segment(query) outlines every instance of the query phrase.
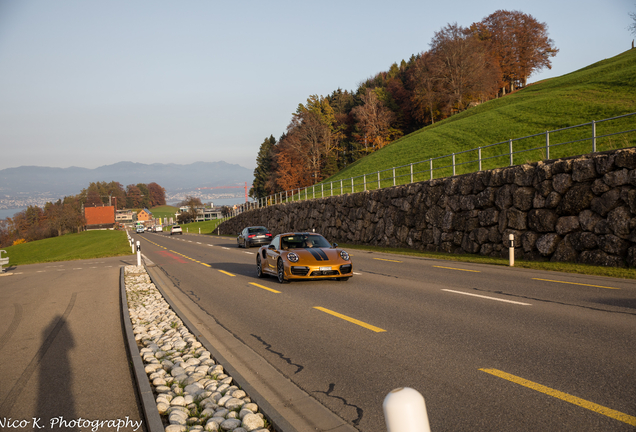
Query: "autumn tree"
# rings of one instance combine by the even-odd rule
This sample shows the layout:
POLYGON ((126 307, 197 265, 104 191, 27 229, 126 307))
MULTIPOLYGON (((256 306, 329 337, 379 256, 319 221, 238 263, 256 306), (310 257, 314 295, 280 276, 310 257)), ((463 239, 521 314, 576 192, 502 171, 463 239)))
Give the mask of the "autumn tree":
POLYGON ((437 92, 450 114, 464 110, 471 101, 484 101, 496 95, 498 87, 498 69, 486 50, 485 44, 464 28, 455 23, 448 25, 435 33, 431 43, 432 64, 431 69, 437 85, 437 92))
POLYGON ((178 223, 189 223, 195 221, 197 217, 197 209, 204 207, 199 197, 186 196, 184 200, 178 205, 181 207, 187 207, 186 211, 181 211, 177 219, 178 223))
POLYGON ((435 123, 435 119, 440 117, 441 113, 439 106, 440 98, 438 94, 437 81, 434 71, 433 64, 433 57, 429 52, 425 52, 414 61, 414 65, 410 75, 411 85, 413 89, 411 94, 412 102, 412 115, 420 122, 424 124, 431 124, 435 123))
POLYGON ((126 207, 132 209, 138 208, 143 208, 143 199, 141 190, 135 185, 131 184, 126 187, 126 207))
POLYGON ((544 68, 551 68, 550 58, 559 53, 552 40, 548 36, 546 23, 541 23, 530 15, 519 11, 512 11, 498 10, 481 21, 472 25, 471 30, 478 38, 486 42, 490 53, 497 61, 500 67, 503 81, 507 84, 507 88, 512 91, 518 86, 525 86, 530 75, 544 68))
POLYGON ((389 141, 391 122, 395 115, 388 109, 384 105, 379 99, 373 89, 367 88, 364 94, 360 96, 363 104, 354 108, 352 112, 361 131, 358 135, 358 140, 364 144, 365 151, 371 152, 385 146, 389 141))
POLYGON ((152 182, 147 185, 149 196, 150 206, 153 207, 159 206, 166 205, 165 193, 165 189, 156 183, 152 182))

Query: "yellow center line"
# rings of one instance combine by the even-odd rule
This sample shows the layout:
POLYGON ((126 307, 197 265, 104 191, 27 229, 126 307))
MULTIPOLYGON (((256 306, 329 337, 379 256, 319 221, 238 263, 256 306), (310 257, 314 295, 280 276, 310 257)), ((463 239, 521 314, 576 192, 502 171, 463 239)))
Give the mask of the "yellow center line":
POLYGON ((386 330, 376 327, 358 320, 341 314, 322 307, 314 307, 314 308, 324 312, 345 320, 353 323, 376 332, 385 332, 386 330))
POLYGON ((546 281, 551 282, 577 285, 593 287, 609 289, 619 289, 621 288, 603 286, 595 285, 580 283, 570 282, 564 281, 552 280, 537 278, 531 278, 534 280, 546 281))
POLYGON ((571 395, 516 376, 507 373, 496 369, 481 368, 479 370, 529 388, 565 401, 581 407, 634 426, 636 426, 636 417, 599 405, 571 395))
POLYGON ((250 284, 257 287, 270 291, 274 293, 281 293, 281 292, 264 286, 256 283, 251 282, 248 284, 250 284))
POLYGON ((230 276, 234 277, 235 275, 231 273, 221 270, 217 270, 220 272, 229 276, 230 276))
POLYGON ((372 259, 385 261, 392 262, 401 263, 402 261, 393 260, 389 259, 375 258, 372 259))
POLYGON ((434 266, 432 267, 447 269, 457 270, 461 271, 472 272, 481 272, 479 271, 464 269, 456 268, 440 266, 434 266))

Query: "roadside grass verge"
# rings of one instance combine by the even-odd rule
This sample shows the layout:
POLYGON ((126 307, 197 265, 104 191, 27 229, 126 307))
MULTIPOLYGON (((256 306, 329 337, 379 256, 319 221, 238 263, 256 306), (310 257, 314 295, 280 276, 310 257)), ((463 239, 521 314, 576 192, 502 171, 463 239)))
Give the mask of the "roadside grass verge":
MULTIPOLYGON (((551 271, 610 277, 628 279, 636 279, 636 269, 594 266, 564 262, 548 262, 528 261, 515 259, 514 267, 523 268, 545 271, 551 271)), ((466 254, 450 254, 439 252, 425 252, 403 248, 389 248, 370 246, 347 244, 342 243, 339 247, 351 250, 367 251, 409 256, 450 261, 505 266, 509 265, 508 259, 488 257, 478 255, 466 254)))
MULTIPOLYGON (((194 222, 180 225, 184 233, 199 234, 199 228, 201 234, 212 234, 216 235, 215 231, 217 227, 222 221, 222 219, 218 219, 216 220, 207 221, 201 222, 194 222)), ((170 232, 170 227, 166 227, 168 228, 164 228, 164 231, 170 232)))
POLYGON ((99 231, 88 231, 40 240, 3 248, 8 253, 2 255, 10 257, 9 266, 39 263, 101 258, 116 256, 132 255, 125 231, 97 230, 99 231))

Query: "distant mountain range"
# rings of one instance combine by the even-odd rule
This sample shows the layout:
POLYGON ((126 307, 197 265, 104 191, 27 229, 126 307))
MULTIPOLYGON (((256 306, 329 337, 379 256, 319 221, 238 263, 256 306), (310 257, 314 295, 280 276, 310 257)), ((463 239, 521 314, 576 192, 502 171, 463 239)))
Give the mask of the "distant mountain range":
POLYGON ((24 166, 0 170, 0 196, 43 196, 60 197, 78 194, 92 182, 119 182, 125 187, 131 184, 155 182, 170 192, 174 192, 194 190, 199 187, 232 186, 243 186, 247 182, 249 187, 253 180, 253 171, 238 165, 221 162, 197 162, 185 165, 171 164, 147 164, 128 162, 121 162, 92 169, 76 167, 62 168, 31 166, 24 166))

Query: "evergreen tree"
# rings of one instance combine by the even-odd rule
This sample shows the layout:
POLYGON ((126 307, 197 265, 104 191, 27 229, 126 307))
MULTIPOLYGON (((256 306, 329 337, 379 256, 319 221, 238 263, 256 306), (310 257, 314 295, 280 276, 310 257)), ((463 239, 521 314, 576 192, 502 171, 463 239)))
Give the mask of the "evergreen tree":
POLYGON ((265 197, 274 191, 269 191, 267 184, 272 175, 273 167, 273 149, 276 144, 276 140, 271 134, 270 137, 265 139, 261 145, 259 151, 256 161, 257 165, 254 171, 254 177, 253 186, 248 193, 250 197, 258 199, 265 197))

